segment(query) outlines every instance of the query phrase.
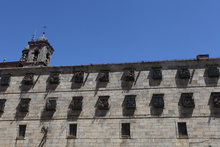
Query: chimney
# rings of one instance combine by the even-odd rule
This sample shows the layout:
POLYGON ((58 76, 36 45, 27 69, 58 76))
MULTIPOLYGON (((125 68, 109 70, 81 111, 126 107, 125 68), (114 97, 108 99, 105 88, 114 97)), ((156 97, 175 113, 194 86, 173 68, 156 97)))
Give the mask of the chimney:
POLYGON ((201 55, 197 55, 196 59, 197 57, 197 60, 199 60, 209 59, 209 54, 203 54, 201 55))

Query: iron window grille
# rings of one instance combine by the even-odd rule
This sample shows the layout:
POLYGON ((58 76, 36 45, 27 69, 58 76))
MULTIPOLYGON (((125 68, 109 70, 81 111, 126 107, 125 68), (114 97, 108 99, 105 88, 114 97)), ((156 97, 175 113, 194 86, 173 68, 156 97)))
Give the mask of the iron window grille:
POLYGON ((1 78, 1 85, 4 86, 9 86, 11 79, 11 75, 9 74, 4 74, 6 75, 2 75, 1 78))
POLYGON ((109 71, 101 71, 98 75, 98 81, 101 82, 109 82, 109 71))
POLYGON ((164 108, 164 97, 163 99, 164 95, 165 94, 153 94, 151 102, 151 106, 153 106, 155 108, 164 108))
POLYGON ((73 97, 73 98, 70 105, 70 109, 73 110, 82 110, 82 101, 83 97, 73 97))
POLYGON ((23 81, 25 85, 32 85, 34 81, 34 74, 32 73, 27 73, 24 77, 23 81))
POLYGON ((190 77, 190 72, 187 66, 182 66, 178 68, 178 74, 180 79, 189 79, 190 77))
POLYGON ((214 107, 216 108, 220 108, 220 92, 217 93, 216 91, 215 93, 211 93, 213 104, 214 107))
POLYGON ((162 78, 162 72, 160 67, 156 68, 155 66, 153 69, 152 67, 152 79, 157 80, 161 80, 162 78))
POLYGON ((56 99, 49 99, 46 103, 46 111, 56 111, 56 106, 57 104, 56 99))
POLYGON ((19 111, 22 112, 28 112, 29 110, 29 104, 31 99, 27 98, 22 98, 19 104, 19 111))
POLYGON ((74 73, 74 77, 72 78, 74 78, 74 82, 77 83, 83 83, 84 76, 84 72, 80 71, 78 71, 74 73))
POLYGON ((126 95, 123 103, 123 107, 127 109, 135 109, 136 107, 136 101, 135 97, 137 96, 134 95, 127 95, 127 97, 126 95))
POLYGON ((109 108, 109 104, 108 99, 109 101, 109 96, 100 96, 98 99, 96 106, 96 108, 97 108, 101 110, 108 110, 109 108))
POLYGON ((187 108, 194 108, 195 107, 195 103, 193 97, 193 93, 182 93, 181 96, 179 103, 179 107, 180 106, 187 108))
POLYGON ((208 67, 207 71, 208 77, 212 78, 213 77, 219 77, 220 75, 220 73, 217 65, 208 65, 208 67))
POLYGON ((49 78, 49 83, 52 84, 59 84, 60 82, 60 80, 59 73, 51 73, 50 77, 49 78))
POLYGON ((124 80, 128 82, 130 82, 131 80, 131 82, 135 80, 135 75, 134 70, 128 70, 130 71, 125 71, 125 73, 124 80))

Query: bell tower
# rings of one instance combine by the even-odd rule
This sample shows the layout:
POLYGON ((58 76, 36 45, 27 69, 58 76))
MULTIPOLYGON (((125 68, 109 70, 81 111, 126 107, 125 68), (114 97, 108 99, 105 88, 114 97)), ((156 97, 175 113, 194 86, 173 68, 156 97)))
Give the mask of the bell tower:
POLYGON ((51 58, 54 51, 53 47, 50 44, 45 36, 45 33, 43 33, 43 35, 37 39, 32 39, 29 43, 28 41, 28 46, 23 49, 22 54, 22 58, 19 60, 25 62, 25 66, 46 66, 50 65, 51 61, 51 58))

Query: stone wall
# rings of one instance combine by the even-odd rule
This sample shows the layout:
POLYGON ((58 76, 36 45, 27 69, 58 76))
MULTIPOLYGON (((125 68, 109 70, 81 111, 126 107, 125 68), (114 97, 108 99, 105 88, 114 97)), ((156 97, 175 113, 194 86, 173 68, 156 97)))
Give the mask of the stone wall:
POLYGON ((10 85, 9 87, 0 86, 0 99, 6 99, 5 108, 0 118, 0 147, 38 147, 43 138, 42 127, 48 127, 48 131, 44 147, 68 147, 72 146, 81 147, 127 147, 131 146, 144 147, 167 147, 176 146, 181 147, 185 146, 195 147, 208 146, 217 147, 219 143, 220 129, 220 120, 217 116, 213 116, 210 107, 210 98, 211 92, 220 92, 220 83, 218 79, 208 78, 205 73, 207 64, 220 64, 220 59, 198 60, 172 61, 139 63, 117 64, 78 66, 24 68, 4 69, 0 69, 2 75, 8 73, 12 74, 10 85), (187 117, 180 117, 180 109, 178 105, 181 93, 193 93, 193 97, 195 102, 195 107, 187 117), (123 101, 126 95, 136 95, 136 108, 133 116, 124 116, 122 106, 123 101), (165 105, 160 115, 154 115, 150 102, 153 94, 159 93, 164 94, 164 99, 165 105), (73 96, 83 96, 83 107, 78 116, 73 117, 69 117, 69 106, 73 96), (99 115, 96 110, 95 106, 99 96, 105 96, 109 96, 110 109, 103 115, 99 115), (56 111, 49 116, 43 117, 46 100, 51 97, 57 97, 57 103, 56 111), (130 87, 123 83, 121 79, 125 68, 131 68, 135 69, 135 80, 130 87), (190 68, 191 77, 188 81, 177 79, 177 66, 186 65, 190 68), (18 114, 16 109, 19 103, 21 98, 30 98, 29 112, 23 115, 18 114), (149 75, 150 69, 154 67, 162 66, 163 79, 159 81, 152 80, 149 75), (60 84, 52 88, 47 82, 49 75, 53 71, 60 71, 60 84), (99 70, 110 70, 109 81, 107 84, 101 84, 96 80, 99 70), (73 71, 85 70, 83 85, 79 85, 72 82, 73 71), (179 138, 177 122, 187 122, 188 138, 179 138), (24 87, 22 83, 25 73, 35 73, 33 86, 24 87), (121 123, 130 123, 130 130, 131 134, 130 138, 122 138, 121 133, 121 123), (77 134, 76 138, 68 138, 69 124, 77 123, 77 134), (23 124, 27 125, 26 134, 24 139, 17 139, 19 126, 23 124))

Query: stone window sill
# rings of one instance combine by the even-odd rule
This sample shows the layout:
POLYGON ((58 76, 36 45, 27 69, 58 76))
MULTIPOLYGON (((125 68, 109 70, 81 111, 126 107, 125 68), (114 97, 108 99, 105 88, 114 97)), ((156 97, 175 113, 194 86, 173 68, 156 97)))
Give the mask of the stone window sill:
POLYGON ((69 136, 65 139, 76 139, 76 136, 69 136))
POLYGON ((16 140, 25 140, 25 138, 23 137, 16 137, 16 140))

